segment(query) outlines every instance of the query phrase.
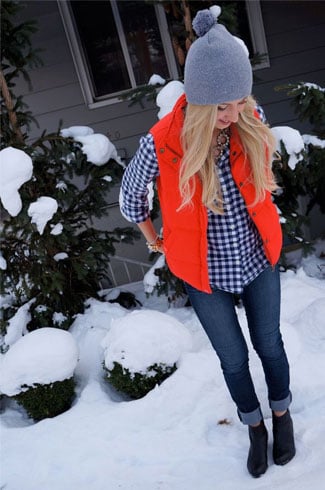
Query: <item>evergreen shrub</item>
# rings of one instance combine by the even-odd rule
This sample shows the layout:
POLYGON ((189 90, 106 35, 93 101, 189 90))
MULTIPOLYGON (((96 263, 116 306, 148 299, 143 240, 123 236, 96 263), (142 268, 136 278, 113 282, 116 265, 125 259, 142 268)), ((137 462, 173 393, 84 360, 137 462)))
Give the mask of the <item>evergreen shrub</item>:
POLYGON ((19 187, 21 209, 16 215, 1 203, 0 208, 2 220, 2 237, 1 268, 6 271, 0 284, 0 295, 7 298, 0 320, 0 351, 5 352, 8 348, 3 339, 13 318, 24 304, 30 303, 27 331, 43 327, 69 328, 75 315, 84 311, 84 301, 90 297, 98 297, 97 293, 104 284, 112 285, 108 272, 108 263, 115 252, 116 245, 120 243, 132 243, 140 234, 130 226, 102 230, 97 224, 100 219, 108 217, 108 193, 120 184, 124 165, 113 150, 106 153, 99 162, 86 153, 82 144, 72 137, 62 135, 60 122, 57 133, 47 134, 45 129, 37 140, 31 142, 29 132, 30 124, 35 121, 21 97, 15 95, 16 80, 21 75, 30 85, 29 70, 40 65, 39 52, 32 47, 31 35, 38 30, 35 22, 18 23, 15 19, 16 14, 24 8, 22 3, 9 0, 1 3, 1 25, 2 31, 0 85, 1 93, 0 104, 2 119, 0 150, 10 149, 23 152, 32 161, 33 171, 32 177, 19 187), (37 225, 37 213, 35 218, 32 209, 49 199, 57 205, 57 210, 43 227, 37 225))
POLYGON ((115 389, 128 395, 135 400, 143 397, 153 389, 157 385, 159 385, 172 374, 177 370, 176 363, 171 366, 161 363, 157 364, 157 363, 147 368, 146 373, 132 373, 118 362, 114 362, 114 366, 111 370, 104 366, 105 374, 106 372, 105 378, 115 389))
POLYGON ((319 206, 321 213, 325 214, 325 110, 325 88, 313 83, 303 82, 277 87, 277 90, 287 90, 287 95, 292 97, 291 102, 300 121, 304 121, 308 122, 311 128, 309 135, 303 135, 305 142, 305 150, 304 159, 298 163, 294 171, 295 177, 294 185, 290 190, 294 197, 302 196, 306 196, 307 201, 306 208, 306 215, 308 216, 314 206, 319 206))
POLYGON ((102 281, 110 282, 108 271, 108 262, 115 253, 115 246, 119 243, 132 243, 138 233, 130 227, 116 227, 112 230, 100 230, 93 222, 108 215, 107 196, 113 186, 119 184, 124 168, 111 158, 105 165, 98 166, 88 161, 79 143, 70 138, 63 138, 59 133, 44 136, 29 146, 25 146, 24 151, 33 159, 33 177, 20 188, 20 194, 22 201, 22 209, 17 216, 5 215, 3 224, 2 254, 7 264, 5 276, 0 288, 0 294, 13 294, 14 301, 5 309, 1 323, 5 333, 9 320, 20 306, 35 298, 30 308, 31 317, 27 327, 29 331, 46 326, 52 326, 68 329, 75 314, 84 312, 84 300, 90 297, 97 297, 97 293, 102 287, 102 281), (49 196, 56 201, 58 208, 56 213, 41 233, 32 221, 28 213, 30 206, 43 196, 49 196), (80 185, 75 185, 78 178, 80 185), (61 226, 59 232, 54 231, 61 226))
POLYGON ((30 417, 37 421, 47 418, 52 418, 68 410, 71 406, 75 396, 75 382, 73 377, 62 381, 57 381, 46 385, 40 384, 36 384, 32 386, 22 386, 22 388, 26 390, 13 397, 26 411, 30 417))

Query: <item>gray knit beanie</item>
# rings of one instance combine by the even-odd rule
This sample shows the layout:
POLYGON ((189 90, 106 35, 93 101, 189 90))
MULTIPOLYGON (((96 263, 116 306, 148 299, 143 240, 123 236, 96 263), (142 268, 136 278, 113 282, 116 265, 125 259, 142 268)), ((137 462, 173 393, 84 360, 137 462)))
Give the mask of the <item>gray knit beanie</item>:
POLYGON ((229 33, 223 25, 217 23, 217 18, 221 11, 220 7, 215 6, 208 9, 199 11, 193 21, 193 27, 199 38, 191 45, 185 62, 184 85, 187 102, 198 105, 214 105, 235 100, 241 99, 251 94, 252 86, 252 70, 247 49, 242 41, 229 33))

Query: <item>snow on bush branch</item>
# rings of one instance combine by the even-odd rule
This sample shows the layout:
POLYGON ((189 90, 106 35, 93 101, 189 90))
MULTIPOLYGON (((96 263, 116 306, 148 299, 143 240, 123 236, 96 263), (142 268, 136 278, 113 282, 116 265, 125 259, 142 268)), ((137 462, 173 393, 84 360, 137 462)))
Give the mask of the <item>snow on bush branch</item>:
POLYGON ((60 132, 63 137, 70 137, 82 144, 82 150, 87 157, 87 160, 92 163, 99 166, 106 164, 111 159, 115 160, 118 163, 123 166, 124 165, 120 157, 118 156, 116 148, 106 136, 102 134, 94 133, 92 128, 85 126, 72 126, 63 130, 60 132))

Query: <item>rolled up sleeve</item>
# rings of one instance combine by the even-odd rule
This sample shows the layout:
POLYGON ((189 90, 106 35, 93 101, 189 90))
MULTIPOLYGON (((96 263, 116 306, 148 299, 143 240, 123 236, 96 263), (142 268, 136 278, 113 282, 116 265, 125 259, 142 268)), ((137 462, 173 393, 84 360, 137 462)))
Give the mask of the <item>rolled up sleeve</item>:
POLYGON ((148 198, 149 191, 148 186, 159 174, 159 169, 152 134, 148 134, 141 138, 139 147, 136 153, 126 169, 123 176, 120 193, 120 209, 122 214, 128 221, 140 223, 146 220, 150 214, 148 198))

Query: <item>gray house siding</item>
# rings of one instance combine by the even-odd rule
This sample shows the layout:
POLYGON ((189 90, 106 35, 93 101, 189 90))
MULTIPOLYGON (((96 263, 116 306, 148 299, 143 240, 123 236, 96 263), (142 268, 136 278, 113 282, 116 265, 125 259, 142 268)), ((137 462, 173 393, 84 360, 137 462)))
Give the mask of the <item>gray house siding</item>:
POLYGON ((315 83, 324 86, 325 78, 325 1, 261 1, 261 7, 270 61, 270 67, 256 72, 256 82, 254 86, 254 93, 263 105, 271 125, 288 125, 302 131, 308 130, 308 125, 298 121, 285 91, 275 91, 274 88, 285 84, 303 81, 315 83))
MULTIPOLYGON (((16 90, 21 94, 39 123, 40 129, 32 128, 31 138, 37 137, 45 128, 48 132, 56 131, 61 119, 65 128, 74 125, 86 125, 92 127, 94 131, 106 134, 115 145, 122 157, 129 159, 135 152, 139 139, 156 120, 158 110, 153 102, 145 102, 144 109, 137 105, 129 107, 128 102, 121 102, 90 110, 85 104, 56 0, 49 1, 28 1, 25 9, 21 15, 23 19, 34 19, 38 21, 39 30, 33 37, 33 47, 42 49, 41 57, 45 65, 30 71, 33 89, 29 91, 27 84, 21 79, 16 90)), ((324 86, 325 74, 325 1, 260 1, 271 67, 256 71, 253 92, 264 108, 268 119, 271 125, 289 125, 304 132, 308 130, 308 125, 299 122, 285 91, 275 92, 275 86, 298 81, 313 82, 324 86)), ((101 221, 100 226, 110 228, 127 224, 120 214, 116 204, 117 192, 110 197, 109 222, 101 221)), ((118 255, 127 256, 147 262, 148 254, 143 240, 134 247, 124 246, 117 249, 118 255)), ((316 215, 312 224, 312 237, 319 233, 319 219, 316 215)))

